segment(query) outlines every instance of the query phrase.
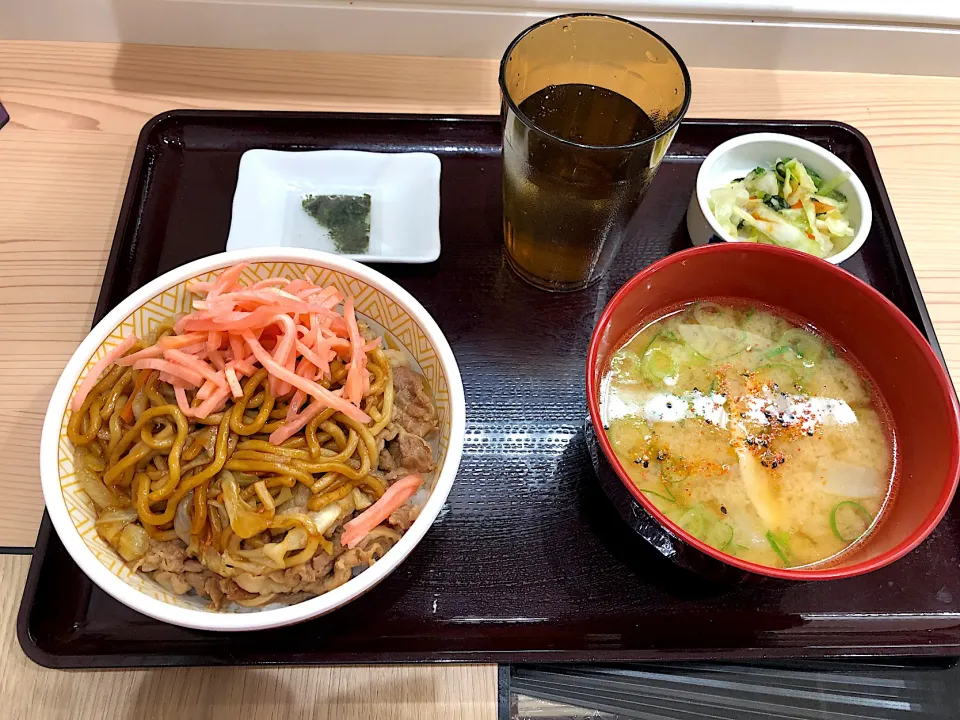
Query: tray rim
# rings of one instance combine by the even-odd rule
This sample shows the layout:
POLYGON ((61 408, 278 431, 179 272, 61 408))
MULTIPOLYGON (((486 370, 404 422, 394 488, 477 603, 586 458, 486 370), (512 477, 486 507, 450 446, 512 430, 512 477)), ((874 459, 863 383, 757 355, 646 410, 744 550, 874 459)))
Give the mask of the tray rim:
MULTIPOLYGON (((500 116, 491 114, 435 114, 314 111, 238 110, 183 109, 166 110, 148 119, 139 133, 114 236, 93 318, 101 317, 106 311, 107 288, 112 286, 122 239, 130 220, 137 194, 131 191, 138 186, 152 133, 163 124, 183 119, 290 119, 374 121, 380 122, 481 124, 500 121, 500 116)), ((678 132, 689 126, 718 126, 761 125, 784 131, 797 127, 832 128, 852 135, 864 151, 871 178, 876 182, 880 201, 879 205, 891 228, 898 259, 905 269, 911 295, 916 299, 924 333, 941 363, 947 367, 895 214, 872 143, 862 131, 848 123, 836 120, 801 120, 779 119, 688 117, 680 124, 678 132)))
MULTIPOLYGON (((149 178, 145 172, 152 134, 166 123, 182 120, 224 119, 263 120, 341 120, 416 123, 453 123, 459 125, 500 123, 499 115, 311 112, 295 111, 173 109, 159 113, 147 121, 139 133, 95 310, 93 324, 109 310, 108 303, 116 278, 117 269, 136 206, 144 195, 141 187, 149 178)), ((57 669, 91 669, 184 666, 284 666, 292 663, 268 660, 235 661, 207 655, 110 655, 56 654, 39 648, 30 634, 30 620, 43 561, 53 533, 52 523, 44 510, 17 616, 17 638, 26 656, 41 667, 57 669)), ((684 120, 679 129, 690 126, 729 127, 757 125, 789 133, 790 128, 832 129, 851 135, 862 150, 879 195, 876 211, 882 212, 890 229, 897 258, 901 263, 922 324, 922 330, 940 362, 947 366, 901 233, 872 144, 863 132, 848 123, 832 120, 770 120, 697 117, 684 120)), ((597 650, 589 651, 440 651, 425 659, 422 653, 411 652, 358 658, 346 654, 307 664, 316 665, 332 664, 353 665, 424 662, 495 663, 531 662, 530 654, 541 654, 544 661, 562 663, 600 663, 625 662, 622 650, 597 650)), ((960 655, 960 638, 954 643, 871 647, 859 646, 804 648, 780 647, 762 649, 762 658, 803 659, 845 657, 923 657, 960 655)), ((757 659, 757 653, 749 648, 702 648, 703 660, 714 661, 757 659)), ((633 651, 634 661, 688 659, 681 651, 647 650, 633 651)), ((0 552, 25 554, 32 549, 26 548, 0 548, 0 552)))

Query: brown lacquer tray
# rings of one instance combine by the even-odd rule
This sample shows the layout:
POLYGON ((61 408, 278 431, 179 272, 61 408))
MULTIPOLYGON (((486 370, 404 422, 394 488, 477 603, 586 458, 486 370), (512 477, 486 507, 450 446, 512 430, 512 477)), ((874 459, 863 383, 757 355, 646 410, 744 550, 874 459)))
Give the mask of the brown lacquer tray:
POLYGON ((584 368, 590 330, 606 302, 624 281, 657 258, 689 246, 683 219, 698 167, 710 149, 738 134, 762 131, 789 132, 823 145, 851 165, 865 182, 875 211, 869 243, 844 267, 885 293, 937 344, 870 146, 860 132, 834 123, 691 120, 683 124, 642 206, 641 234, 625 243, 609 275, 586 291, 556 296, 525 285, 506 265, 501 242, 500 127, 497 117, 405 117, 192 111, 163 114, 148 123, 140 137, 98 306, 98 318, 134 289, 177 265, 224 249, 240 155, 250 148, 301 150, 333 148, 396 152, 429 151, 441 157, 441 258, 433 264, 379 268, 409 290, 433 314, 457 355, 466 389, 467 427, 463 461, 445 512, 411 556, 378 588, 334 614, 296 627, 245 634, 217 634, 172 627, 136 614, 101 592, 75 566, 44 518, 19 617, 19 637, 26 654, 41 664, 65 668, 151 665, 432 661, 619 661, 858 655, 960 655, 960 518, 956 506, 923 546, 890 567, 855 579, 824 583, 762 582, 728 585, 711 582, 672 565, 634 534, 593 473, 586 446, 584 368))

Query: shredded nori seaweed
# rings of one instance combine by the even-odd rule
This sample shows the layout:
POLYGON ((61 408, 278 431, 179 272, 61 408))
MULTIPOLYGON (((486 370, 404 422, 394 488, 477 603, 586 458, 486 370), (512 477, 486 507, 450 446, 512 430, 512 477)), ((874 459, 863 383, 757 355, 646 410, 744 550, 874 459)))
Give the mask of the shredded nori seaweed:
POLYGON ((308 195, 303 198, 302 208, 322 226, 327 228, 338 252, 355 254, 366 253, 369 247, 371 198, 367 193, 361 196, 339 195, 308 195))

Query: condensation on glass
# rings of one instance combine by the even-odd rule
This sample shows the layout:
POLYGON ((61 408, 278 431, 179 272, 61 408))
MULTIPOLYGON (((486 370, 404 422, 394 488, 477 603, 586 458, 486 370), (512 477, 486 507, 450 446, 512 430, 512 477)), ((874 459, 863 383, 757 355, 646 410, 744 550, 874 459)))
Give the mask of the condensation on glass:
POLYGON ((551 18, 524 31, 508 48, 501 63, 500 84, 502 93, 504 237, 509 262, 522 277, 538 287, 553 290, 576 290, 588 285, 605 273, 622 242, 639 240, 641 233, 635 221, 638 207, 690 103, 690 77, 682 60, 666 42, 641 26, 610 16, 577 14, 551 18))

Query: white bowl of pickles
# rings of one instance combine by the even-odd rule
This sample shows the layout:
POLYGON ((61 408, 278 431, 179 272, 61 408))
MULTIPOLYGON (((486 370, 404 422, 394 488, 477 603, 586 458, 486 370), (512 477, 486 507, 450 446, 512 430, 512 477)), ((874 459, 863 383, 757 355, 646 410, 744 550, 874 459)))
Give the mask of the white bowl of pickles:
POLYGON ((701 167, 687 213, 687 228, 694 245, 704 245, 717 238, 727 242, 750 242, 775 245, 805 252, 839 265, 861 249, 869 233, 872 216, 871 202, 863 184, 850 167, 834 154, 807 140, 778 133, 755 133, 734 138, 720 145, 708 155, 701 167))

